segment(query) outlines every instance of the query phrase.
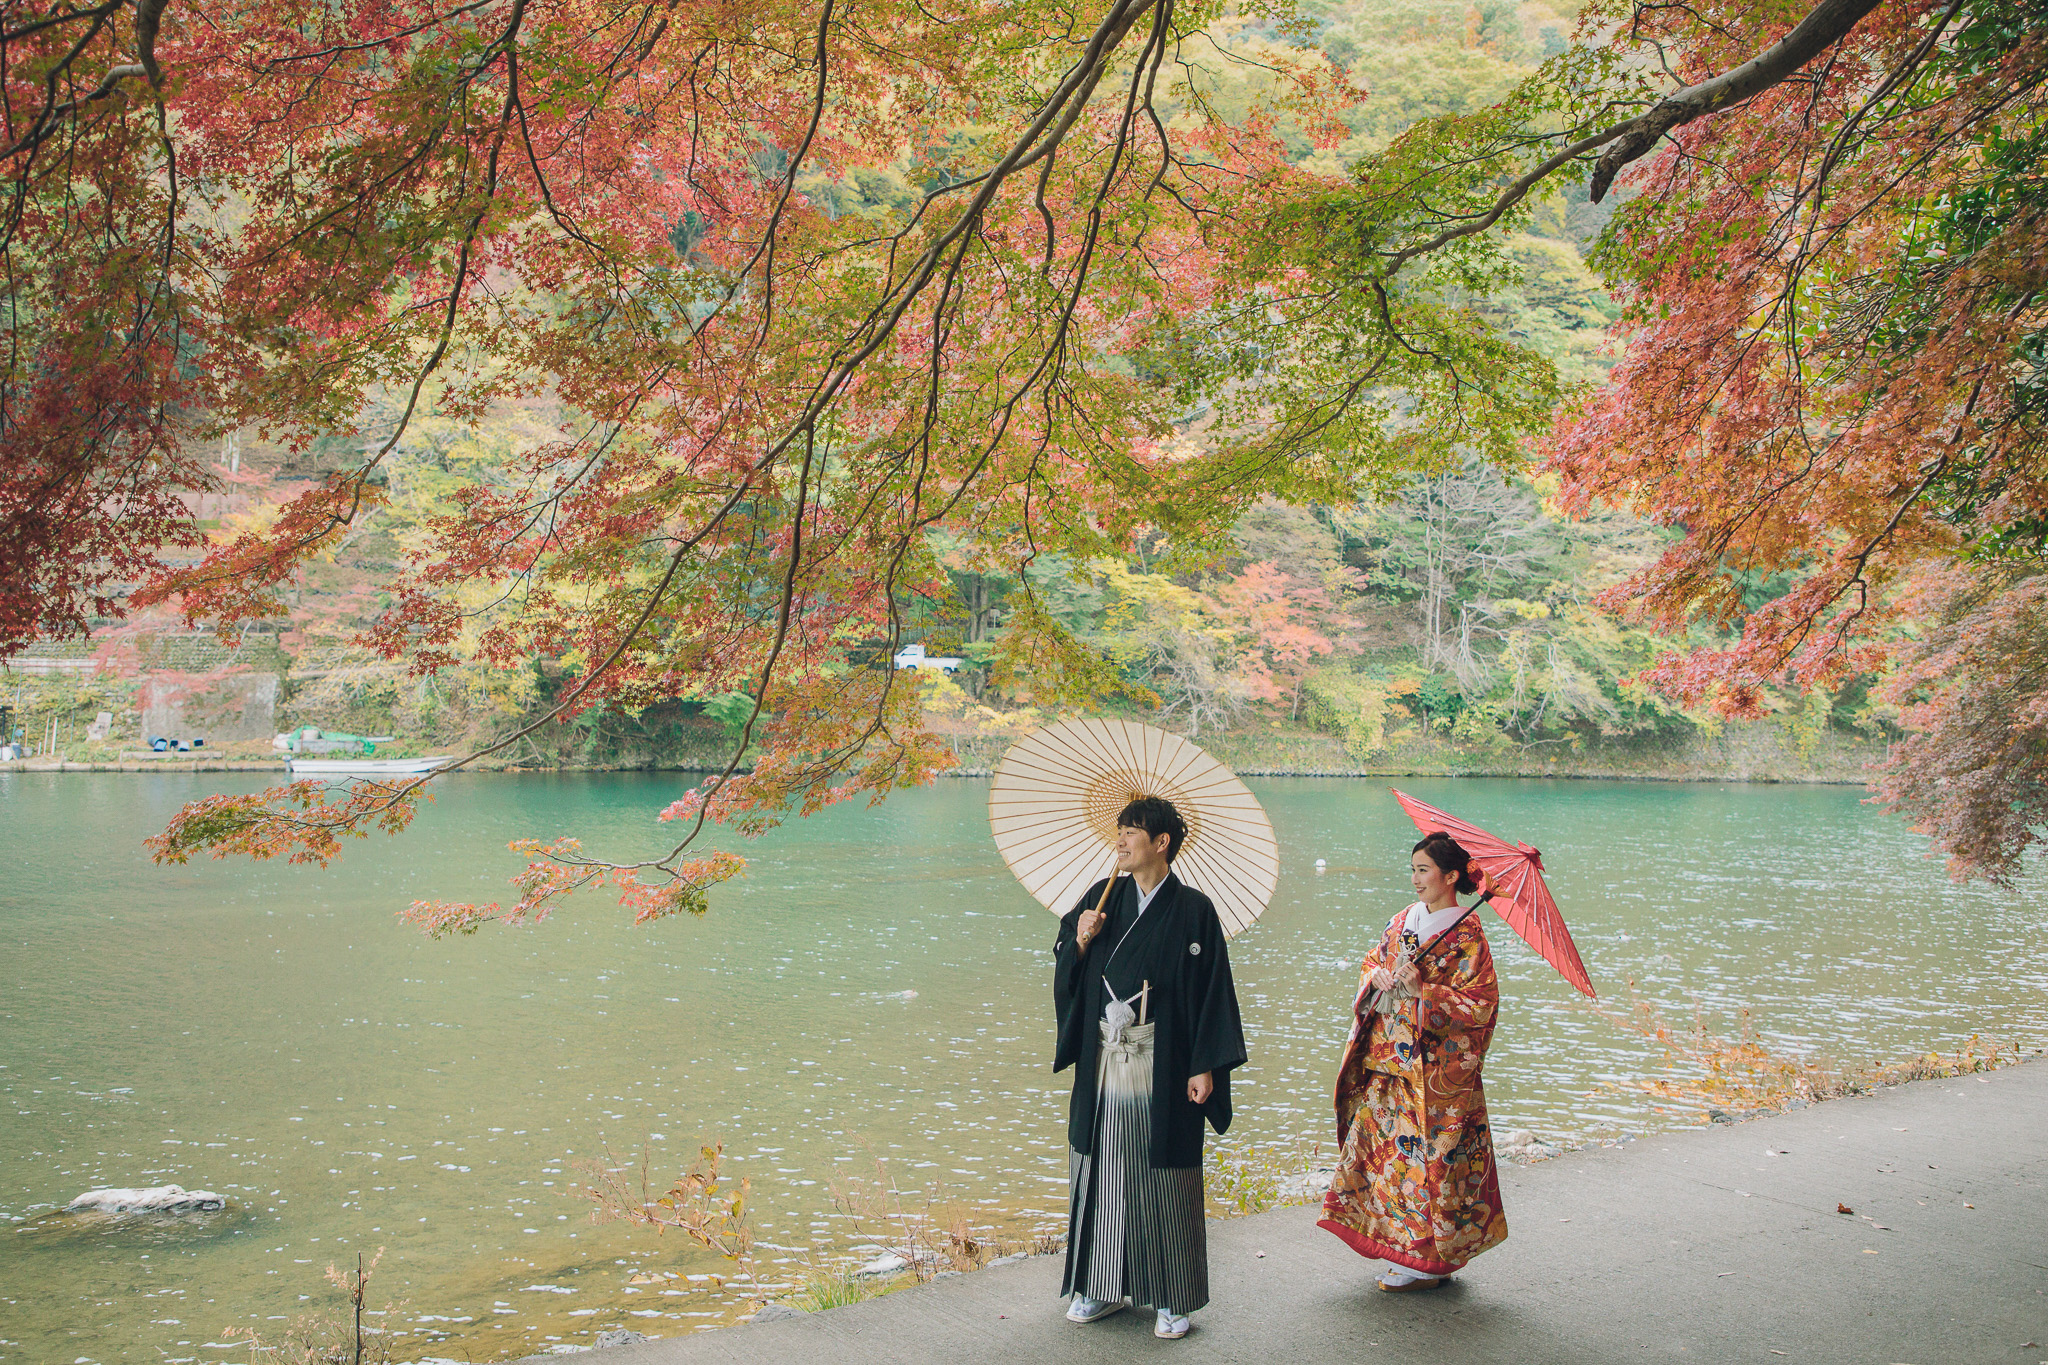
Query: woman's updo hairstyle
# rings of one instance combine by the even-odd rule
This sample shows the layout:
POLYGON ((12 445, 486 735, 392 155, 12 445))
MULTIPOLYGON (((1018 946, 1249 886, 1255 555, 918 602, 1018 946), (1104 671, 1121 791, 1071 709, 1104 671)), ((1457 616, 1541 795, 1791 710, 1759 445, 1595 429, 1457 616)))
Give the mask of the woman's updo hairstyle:
POLYGON ((1413 846, 1410 853, 1423 852, 1440 871, 1458 871, 1458 877, 1454 889, 1459 893, 1468 894, 1477 890, 1479 884, 1472 872, 1470 855, 1458 842, 1445 832, 1435 830, 1413 846))

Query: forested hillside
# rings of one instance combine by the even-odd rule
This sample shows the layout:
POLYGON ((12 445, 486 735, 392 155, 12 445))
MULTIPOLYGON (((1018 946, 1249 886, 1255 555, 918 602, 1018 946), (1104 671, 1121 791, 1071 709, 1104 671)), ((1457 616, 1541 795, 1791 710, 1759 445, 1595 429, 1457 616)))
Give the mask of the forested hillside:
MULTIPOLYGON (((1675 705, 1635 679, 1658 654, 1689 642, 1659 637, 1595 605, 1595 595, 1651 561, 1666 541, 1659 529, 1609 509, 1567 519, 1550 505, 1551 484, 1471 455, 1346 505, 1262 503, 1211 543, 1141 534, 1130 558, 1038 557, 1024 576, 991 572, 973 540, 934 530, 913 588, 898 592, 901 638, 968 661, 954 678, 921 678, 932 723, 965 762, 979 765, 1042 716, 1028 663, 1004 655, 1006 624, 1032 598, 1103 663, 1095 706, 1184 730, 1249 768, 1659 772, 1853 776, 1867 746, 1893 737, 1893 714, 1866 701, 1868 681, 1765 699, 1777 716, 1729 736, 1724 721, 1675 705)), ((361 637, 394 602, 378 590, 475 487, 510 489, 515 455, 555 438, 579 419, 568 406, 541 395, 465 420, 418 414, 378 470, 380 502, 290 586, 291 615, 197 661, 179 675, 195 687, 240 668, 282 667, 285 680, 279 722, 399 736, 399 747, 423 752, 480 745, 550 707, 588 662, 577 649, 514 655, 488 647, 498 601, 465 599, 464 647, 436 672, 381 655, 361 637)), ((1483 109, 1565 47, 1576 21, 1570 7, 1534 1, 1403 0, 1314 6, 1315 41, 1367 96, 1343 115, 1351 136, 1332 145, 1289 134, 1295 163, 1335 173, 1424 117, 1483 109)), ((1476 303, 1512 337, 1550 360, 1565 394, 1600 383, 1612 361, 1614 307, 1582 255, 1611 210, 1575 193, 1544 203, 1508 250, 1520 274, 1476 303)), ((522 764, 667 765, 721 762, 751 707, 740 695, 691 691, 607 703, 533 736, 501 759, 522 764)), ((207 529, 220 537, 265 526, 277 505, 326 471, 349 464, 394 420, 402 393, 359 418, 363 442, 330 438, 293 450, 245 430, 224 443, 207 529)), ((891 172, 811 173, 798 187, 836 216, 896 214, 923 194, 931 158, 908 157, 891 172)), ((1214 64, 1195 72, 1191 97, 1249 108, 1279 34, 1248 18, 1220 26, 1214 64)), ((70 727, 123 700, 120 683, 22 679, 16 689, 25 715, 61 711, 70 727)), ((161 615, 131 621, 90 646, 135 668, 171 621, 161 615)), ((879 637, 843 641, 843 668, 876 668, 892 642, 879 637)), ((1178 421, 1183 438, 1198 442, 1211 413, 1199 405, 1178 421)), ((688 261, 699 226, 686 220, 671 235, 679 257, 688 261)), ((1758 603, 1783 590, 1783 583, 1757 583, 1758 603)))

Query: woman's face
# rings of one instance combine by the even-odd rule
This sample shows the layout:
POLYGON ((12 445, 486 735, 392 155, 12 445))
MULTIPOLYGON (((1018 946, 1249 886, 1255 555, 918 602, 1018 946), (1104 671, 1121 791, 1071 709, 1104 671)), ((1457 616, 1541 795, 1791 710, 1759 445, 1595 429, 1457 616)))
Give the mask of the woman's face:
POLYGON ((1440 905, 1455 899, 1457 874, 1440 869, 1425 852, 1417 851, 1411 855, 1411 884, 1418 897, 1431 905, 1440 905))

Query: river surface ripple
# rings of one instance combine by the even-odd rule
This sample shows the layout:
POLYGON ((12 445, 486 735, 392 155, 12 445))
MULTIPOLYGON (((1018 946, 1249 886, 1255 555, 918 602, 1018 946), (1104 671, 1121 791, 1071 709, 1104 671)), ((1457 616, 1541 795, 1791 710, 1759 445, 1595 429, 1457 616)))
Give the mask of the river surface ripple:
MULTIPOLYGON (((575 1191, 577 1158, 647 1151, 659 1180, 717 1140, 752 1185, 765 1274, 784 1282, 867 1241, 832 1197, 879 1178, 1014 1238, 1062 1221, 1064 1078, 1050 1075, 1048 962, 1055 921, 1013 882, 988 838, 985 783, 961 779, 792 824, 751 845, 746 879, 715 892, 710 915, 634 929, 610 901, 587 896, 540 926, 430 943, 391 918, 411 899, 504 899, 511 838, 572 834, 607 854, 644 855, 674 830, 652 819, 690 780, 676 775, 478 775, 449 779, 408 836, 352 844, 332 869, 208 862, 156 869, 140 846, 185 799, 255 786, 247 777, 0 774, 0 824, 8 836, 0 924, 7 960, 0 1029, 0 1361, 203 1361, 245 1358, 229 1327, 277 1332, 295 1315, 338 1302, 320 1272, 385 1247, 370 1297, 398 1359, 491 1359, 584 1343, 611 1326, 667 1336, 730 1320, 742 1301, 727 1264, 681 1241, 591 1222, 575 1191), (85 1188, 173 1182, 227 1195, 224 1213, 92 1222, 55 1211, 85 1188)), ((1979 1032, 2031 1050, 2048 1041, 2048 879, 2036 862, 2016 894, 1951 886, 1921 840, 1844 788, 1414 778, 1403 788, 1543 850, 1554 888, 1603 997, 1623 1000, 1629 979, 1674 1021, 1733 1031, 1743 1010, 1770 1046, 1856 1064, 1960 1047, 1979 1032)), ((1226 1149, 1289 1154, 1329 1140, 1328 1092, 1363 949, 1409 896, 1404 867, 1413 832, 1378 782, 1268 778, 1252 782, 1280 834, 1286 864, 1272 910, 1231 948, 1251 1048, 1226 1149)), ((1631 1084, 1661 1067, 1656 1047, 1595 1014, 1503 926, 1490 919, 1504 1007, 1486 1074, 1495 1127, 1588 1141, 1697 1118, 1659 1110, 1631 1084)))

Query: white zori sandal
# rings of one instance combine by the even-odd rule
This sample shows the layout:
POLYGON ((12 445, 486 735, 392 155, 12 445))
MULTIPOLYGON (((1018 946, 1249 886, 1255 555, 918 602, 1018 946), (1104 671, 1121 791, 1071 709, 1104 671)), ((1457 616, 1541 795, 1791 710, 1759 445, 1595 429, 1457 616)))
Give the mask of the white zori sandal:
POLYGON ((1377 1288, 1385 1292, 1398 1293, 1435 1290, 1451 1282, 1449 1276, 1435 1277, 1419 1274, 1402 1267, 1390 1266, 1376 1281, 1377 1288))

